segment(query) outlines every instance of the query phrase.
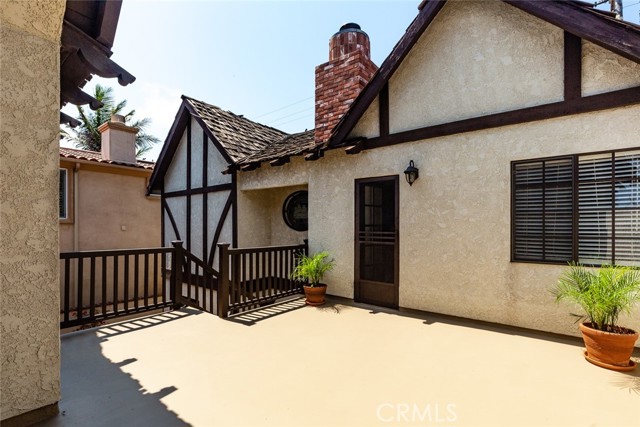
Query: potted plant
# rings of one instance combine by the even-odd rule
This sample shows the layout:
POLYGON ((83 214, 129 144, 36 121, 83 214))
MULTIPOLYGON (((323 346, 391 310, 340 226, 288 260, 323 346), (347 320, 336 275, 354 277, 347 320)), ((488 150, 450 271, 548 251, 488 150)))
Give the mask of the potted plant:
POLYGON ((567 300, 577 304, 583 311, 584 315, 574 315, 583 321, 580 326, 586 348, 585 357, 588 361, 602 367, 619 371, 635 369, 636 364, 630 358, 639 335, 636 331, 617 325, 618 318, 621 313, 629 313, 634 305, 640 300, 640 269, 618 266, 604 266, 598 269, 588 269, 576 263, 571 263, 551 291, 556 296, 556 302, 567 300))
POLYGON ((332 269, 334 265, 334 260, 328 260, 329 253, 325 251, 316 254, 310 257, 304 254, 299 255, 295 268, 291 278, 305 282, 303 286, 306 299, 306 304, 314 306, 318 306, 324 304, 327 285, 321 282, 324 274, 332 269))

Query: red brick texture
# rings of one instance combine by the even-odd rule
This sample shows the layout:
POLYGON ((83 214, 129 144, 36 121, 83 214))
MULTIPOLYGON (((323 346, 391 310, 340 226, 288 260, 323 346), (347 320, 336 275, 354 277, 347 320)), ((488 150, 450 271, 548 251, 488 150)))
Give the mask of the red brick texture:
POLYGON ((363 31, 338 32, 330 41, 330 58, 329 62, 317 66, 315 72, 315 140, 317 144, 326 142, 339 121, 376 71, 377 67, 369 58, 369 38, 363 31))

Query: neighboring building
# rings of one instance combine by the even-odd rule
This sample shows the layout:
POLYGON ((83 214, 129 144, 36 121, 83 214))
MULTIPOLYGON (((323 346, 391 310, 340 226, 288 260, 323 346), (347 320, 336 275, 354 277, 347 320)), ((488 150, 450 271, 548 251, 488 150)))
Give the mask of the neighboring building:
POLYGON ((160 246, 160 197, 146 195, 146 188, 154 166, 153 162, 137 160, 135 156, 135 138, 136 130, 113 118, 110 122, 105 123, 101 128, 103 140, 102 152, 97 152, 60 147, 60 252, 106 249, 147 248, 160 246))
POLYGON ((60 395, 59 267, 58 244, 59 122, 72 120, 60 114, 59 108, 66 103, 98 105, 97 101, 80 89, 93 74, 105 77, 116 77, 123 86, 135 79, 110 59, 121 2, 45 0, 20 1, 6 0, 0 3, 0 65, 2 69, 0 113, 2 179, 0 183, 0 218, 2 242, 0 253, 1 286, 0 291, 0 360, 0 419, 3 427, 27 425, 57 412, 60 395))
MULTIPOLYGON (((165 240, 185 231, 198 255, 194 236, 216 236, 208 247, 223 239, 241 247, 298 242, 307 235, 312 252, 328 249, 336 260, 335 269, 328 275, 329 293, 381 306, 416 309, 560 333, 577 334, 563 307, 556 307, 548 290, 569 262, 638 264, 640 259, 640 206, 636 198, 640 177, 640 27, 617 19, 582 2, 498 1, 429 1, 422 2, 418 16, 361 93, 347 86, 352 80, 369 79, 368 40, 356 26, 347 25, 331 39, 331 62, 320 67, 336 80, 316 79, 316 129, 323 129, 339 105, 353 102, 329 136, 324 131, 302 141, 208 105, 186 98, 153 174, 150 191, 165 192, 165 206, 172 204, 173 220, 164 222, 165 240), (234 234, 216 233, 218 220, 194 221, 207 210, 184 184, 190 180, 194 184, 224 179, 234 208, 234 234), (308 190, 308 231, 290 231, 283 220, 283 199, 301 189, 308 190), (192 148, 208 139, 209 155, 217 148, 218 160, 203 168, 203 153, 192 148), (410 187, 402 174, 412 160, 419 169, 419 179, 410 187), (359 75, 344 76, 339 65, 355 63, 359 75), (241 147, 234 156, 225 141, 234 139, 241 147), (186 197, 177 203, 166 196, 169 190, 186 197), (191 122, 191 136, 180 131, 191 122), (336 44, 340 63, 334 63, 336 44)), ((640 328, 637 316, 627 324, 640 328)))

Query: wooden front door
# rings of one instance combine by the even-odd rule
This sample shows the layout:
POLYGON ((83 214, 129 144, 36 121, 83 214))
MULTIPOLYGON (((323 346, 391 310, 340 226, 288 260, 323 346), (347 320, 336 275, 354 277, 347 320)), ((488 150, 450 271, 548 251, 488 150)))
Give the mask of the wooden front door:
POLYGON ((399 260, 399 181, 397 176, 391 176, 361 179, 355 181, 355 301, 393 308, 398 308, 399 260))

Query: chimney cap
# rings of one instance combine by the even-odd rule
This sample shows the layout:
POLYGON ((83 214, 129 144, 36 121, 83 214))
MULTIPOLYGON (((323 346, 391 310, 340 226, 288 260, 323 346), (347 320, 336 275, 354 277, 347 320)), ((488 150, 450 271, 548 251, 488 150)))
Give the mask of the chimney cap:
POLYGON ((361 29, 360 25, 356 23, 350 22, 351 23, 346 23, 341 26, 340 28, 340 32, 354 30, 361 30, 361 29))
POLYGON ((341 26, 339 31, 335 33, 332 37, 334 37, 340 34, 349 33, 361 33, 368 37, 367 33, 362 30, 359 24, 351 22, 347 23, 346 23, 341 26))
POLYGON ((113 114, 112 116, 111 114, 110 120, 111 122, 120 123, 125 123, 125 118, 123 115, 117 114, 113 114))

